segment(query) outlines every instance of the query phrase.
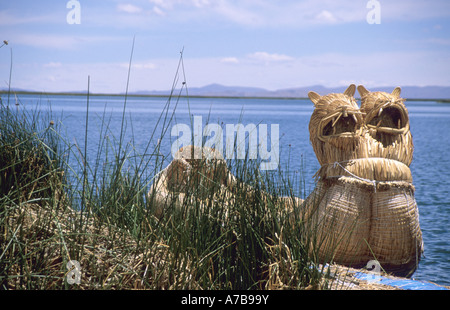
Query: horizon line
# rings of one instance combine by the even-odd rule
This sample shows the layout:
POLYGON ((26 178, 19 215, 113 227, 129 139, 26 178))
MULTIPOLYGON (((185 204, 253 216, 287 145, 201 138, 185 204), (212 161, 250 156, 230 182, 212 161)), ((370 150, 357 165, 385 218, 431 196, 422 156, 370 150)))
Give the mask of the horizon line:
MULTIPOLYGON (((290 100, 309 100, 309 97, 281 96, 256 96, 244 95, 240 96, 224 95, 171 95, 170 93, 166 94, 140 94, 135 92, 126 94, 127 93, 93 93, 85 91, 79 91, 69 92, 63 91, 59 92, 43 91, 30 91, 24 90, 16 91, 0 90, 0 95, 5 94, 12 93, 22 95, 45 95, 68 96, 87 96, 89 93, 89 96, 102 96, 133 97, 165 98, 177 97, 178 98, 213 98, 236 99, 267 99, 290 100)), ((450 103, 450 98, 409 98, 405 100, 412 101, 430 101, 446 103, 450 103)), ((359 97, 353 97, 356 99, 362 99, 359 97)))
MULTIPOLYGON (((319 88, 335 92, 339 89, 344 89, 349 86, 336 86, 332 87, 319 84, 307 86, 302 86, 273 90, 269 90, 261 87, 243 86, 230 86, 217 83, 213 83, 198 87, 187 87, 185 83, 180 87, 169 90, 137 90, 133 91, 112 93, 113 92, 89 92, 89 95, 96 96, 115 96, 148 97, 171 97, 175 96, 180 97, 205 98, 245 98, 249 99, 253 98, 258 99, 309 99, 307 93, 303 93, 295 94, 295 91, 317 90, 319 88), (207 90, 208 87, 215 87, 223 89, 207 90), (186 88, 185 94, 181 94, 182 89, 186 88), (293 92, 293 94, 287 94, 282 92, 293 92), (173 94, 176 89, 179 94, 173 94), (194 92, 189 95, 189 91, 194 92)), ((60 91, 42 91, 19 88, 14 89, 13 87, 7 88, 0 88, 0 94, 27 94, 70 95, 76 96, 88 94, 88 89, 84 90, 60 91)), ((431 88, 440 88, 444 90, 448 90, 449 94, 445 93, 441 97, 427 95, 423 96, 417 92, 414 97, 407 99, 417 101, 421 100, 428 101, 432 100, 450 102, 450 86, 440 86, 436 85, 420 86, 408 85, 406 86, 399 86, 403 89, 410 88, 422 89, 431 88)), ((386 86, 368 87, 371 89, 378 88, 378 90, 383 89, 382 92, 397 86, 386 86)))

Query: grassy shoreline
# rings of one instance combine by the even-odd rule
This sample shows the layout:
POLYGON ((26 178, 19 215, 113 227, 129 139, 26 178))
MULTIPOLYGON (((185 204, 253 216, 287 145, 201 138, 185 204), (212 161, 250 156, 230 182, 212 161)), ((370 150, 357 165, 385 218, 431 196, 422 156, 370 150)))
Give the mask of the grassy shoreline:
MULTIPOLYGON (((289 179, 289 173, 280 169, 270 174, 262 174, 254 161, 226 162, 240 181, 234 195, 234 203, 230 205, 228 196, 217 196, 214 187, 204 189, 202 181, 194 185, 180 208, 172 199, 167 201, 167 210, 162 217, 155 216, 151 198, 146 195, 160 171, 166 167, 171 159, 160 157, 158 148, 167 131, 155 127, 146 150, 150 157, 137 153, 131 141, 111 136, 105 116, 96 143, 97 153, 92 164, 87 161, 86 147, 71 143, 60 131, 60 121, 52 115, 50 104, 47 111, 40 109, 9 109, 4 101, 0 106, 0 224, 0 289, 43 289, 66 290, 78 289, 227 290, 294 289, 354 289, 354 279, 346 274, 346 268, 340 267, 340 274, 330 274, 330 270, 316 260, 315 229, 302 219, 301 212, 296 212, 292 223, 292 213, 278 198, 292 198, 292 187, 302 188, 302 179, 289 179), (71 270, 68 263, 78 261, 81 268, 80 284, 71 284, 71 270), (271 193, 271 199, 249 199, 245 184, 249 184, 256 189, 255 197, 263 197, 264 193, 271 193), (214 199, 215 204, 204 204, 214 199), (231 213, 234 217, 223 217, 231 213)), ((165 128, 169 128, 173 105, 169 103, 183 97, 162 96, 169 101, 159 117, 165 128)), ((86 138, 89 133, 89 99, 87 99, 86 126, 86 138)), ((363 284, 362 289, 392 289, 363 284)), ((214 175, 208 182, 218 179, 214 175)), ((77 94, 88 98, 92 95, 77 94)))
MULTIPOLYGON (((131 142, 109 136, 108 123, 104 123, 97 142, 98 150, 93 164, 88 163, 82 147, 69 143, 67 138, 60 133, 59 121, 52 114, 51 109, 11 109, 2 104, 0 108, 0 225, 0 289, 48 289, 61 290, 84 289, 220 290, 301 289, 393 289, 373 284, 355 284, 355 280, 346 274, 347 268, 339 267, 340 273, 330 274, 330 270, 316 260, 314 239, 315 230, 302 220, 301 212, 295 212, 292 225, 292 213, 278 198, 292 198, 292 186, 302 188, 302 178, 292 179, 281 169, 270 174, 262 174, 254 161, 227 162, 241 184, 234 193, 234 202, 230 206, 229 197, 217 195, 213 187, 205 189, 202 182, 195 183, 181 207, 171 200, 167 201, 167 210, 162 217, 155 216, 151 198, 146 195, 161 170, 165 168, 169 161, 159 156, 159 144, 154 141, 164 138, 165 131, 154 131, 148 145, 150 158, 138 154, 131 142), (80 262, 81 278, 79 284, 69 284, 72 270, 67 266, 72 261, 80 262), (256 189, 255 199, 248 199, 247 183, 256 189), (264 193, 271 193, 271 199, 262 199, 264 193), (215 204, 204 204, 214 199, 215 204), (141 170, 150 170, 144 176, 141 170), (150 149, 150 145, 156 145, 156 149, 150 149), (119 141, 123 146, 113 145, 119 141), (234 217, 223 217, 228 213, 234 217)), ((160 116, 171 114, 168 104, 160 116)), ((86 117, 86 135, 88 135, 89 119, 87 112, 86 117)), ((213 176, 207 182, 214 182, 218 177, 213 176)))
MULTIPOLYGON (((228 163, 239 179, 254 183, 257 198, 263 192, 273 193, 274 200, 247 199, 246 186, 237 187, 233 205, 229 205, 225 197, 217 197, 214 189, 204 189, 200 183, 193 185, 189 197, 181 207, 176 207, 174 201, 167 201, 167 212, 161 217, 154 216, 152 202, 147 193, 158 174, 168 163, 151 145, 159 145, 155 140, 162 139, 167 131, 155 129, 148 143, 149 157, 138 154, 131 141, 122 140, 123 132, 117 137, 112 137, 105 119, 96 146, 98 150, 93 163, 86 160, 86 149, 72 143, 60 133, 59 120, 52 115, 51 106, 46 113, 39 109, 10 109, 3 103, 0 108, 0 153, 2 165, 0 169, 0 289, 235 289, 326 288, 328 284, 310 253, 315 252, 310 246, 310 235, 300 219, 293 226, 288 221, 287 210, 276 201, 278 193, 290 191, 293 181, 284 179, 279 183, 282 171, 263 176, 254 162, 228 163), (78 261, 81 267, 81 284, 69 284, 71 272, 67 263, 78 261), (206 206, 198 200, 200 191, 205 200, 217 199, 215 204, 206 206), (226 213, 233 217, 222 217, 226 213)), ((161 122, 168 126, 172 112, 169 103, 161 114, 161 122)), ((87 100, 86 137, 89 130, 89 104, 87 100)))

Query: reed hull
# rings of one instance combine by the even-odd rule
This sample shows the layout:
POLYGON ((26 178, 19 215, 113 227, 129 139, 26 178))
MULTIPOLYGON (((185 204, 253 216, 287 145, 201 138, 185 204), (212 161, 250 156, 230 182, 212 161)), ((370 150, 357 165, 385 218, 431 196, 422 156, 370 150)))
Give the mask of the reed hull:
POLYGON ((319 181, 315 189, 305 201, 304 206, 308 211, 310 221, 314 226, 314 240, 318 258, 320 262, 332 262, 356 268, 365 267, 369 261, 374 260, 378 261, 384 271, 397 276, 410 277, 416 269, 423 251, 422 233, 420 229, 417 203, 414 197, 414 189, 412 184, 391 182, 382 186, 374 186, 353 178, 342 177, 337 179, 319 181))

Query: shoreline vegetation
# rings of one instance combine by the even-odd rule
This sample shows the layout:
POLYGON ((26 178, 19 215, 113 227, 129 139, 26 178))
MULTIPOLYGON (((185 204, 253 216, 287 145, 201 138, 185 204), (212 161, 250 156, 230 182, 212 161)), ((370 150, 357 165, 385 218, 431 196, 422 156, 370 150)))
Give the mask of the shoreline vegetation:
MULTIPOLYGON (((171 160, 170 154, 161 154, 159 147, 169 127, 180 96, 169 97, 143 155, 138 153, 132 142, 124 139, 127 130, 126 99, 123 108, 122 127, 118 135, 109 128, 108 117, 104 115, 101 132, 90 133, 89 104, 90 93, 88 93, 84 145, 72 142, 60 132, 64 125, 52 113, 50 103, 46 112, 42 108, 22 109, 20 105, 11 110, 4 101, 0 107, 0 275, 0 289, 215 289, 278 289, 327 288, 329 282, 311 257, 313 250, 302 225, 287 225, 286 212, 274 201, 248 200, 245 184, 252 184, 258 193, 271 192, 274 196, 291 192, 292 180, 282 180, 282 174, 261 174, 256 164, 248 160, 227 163, 242 185, 236 187, 236 203, 228 207, 224 197, 217 197, 214 186, 204 188, 201 178, 195 180, 181 208, 169 199, 166 203, 166 212, 161 216, 155 216, 151 198, 147 194, 163 169, 171 160), (197 198, 201 195, 207 200, 213 198, 217 200, 214 206, 202 207, 197 198), (88 145, 97 147, 97 154, 88 156, 88 145), (79 271, 79 281, 74 285, 72 275, 79 271), (70 269, 75 261, 80 266, 80 270, 70 269), (276 185, 280 180, 285 184, 284 189, 276 185), (87 138, 98 135, 98 141, 92 141, 87 138), (220 215, 225 213, 234 215, 225 218, 220 215)), ((213 186, 215 176, 209 180, 213 186)))
MULTIPOLYGON (((244 96, 222 95, 185 95, 181 94, 177 97, 182 98, 216 98, 239 99, 259 99, 263 100, 265 99, 272 100, 270 99, 283 100, 310 100, 307 96, 302 97, 288 96, 250 96, 252 95, 244 96)), ((167 94, 144 94, 134 93, 130 94, 120 93, 89 93, 89 96, 96 97, 108 96, 109 97, 132 97, 155 98, 167 98, 172 97, 168 91, 167 94)), ((87 92, 50 92, 28 91, 22 91, 11 91, 10 93, 18 95, 34 95, 67 96, 87 96, 87 92)), ((439 98, 435 99, 425 98, 410 98, 406 101, 418 102, 416 101, 429 101, 443 103, 450 103, 450 98, 439 98)), ((0 96, 9 94, 7 90, 0 90, 0 96)), ((361 98, 355 97, 356 100, 361 98)))
MULTIPOLYGON (((19 104, 12 108, 8 105, 24 92, 7 91, 8 100, 3 100, 0 106, 0 227, 0 290, 45 289, 165 289, 226 290, 327 288, 329 281, 314 261, 309 234, 303 233, 304 225, 287 225, 283 210, 272 201, 264 204, 260 199, 246 200, 246 187, 237 185, 235 205, 226 209, 226 198, 215 195, 215 187, 207 188, 201 184, 202 178, 196 178, 182 206, 176 206, 175 201, 167 200, 164 215, 155 217, 151 198, 147 194, 160 173, 171 160, 170 154, 162 154, 160 146, 172 123, 175 110, 186 86, 184 81, 179 92, 176 87, 183 74, 181 56, 171 93, 143 152, 139 153, 125 133, 133 129, 126 117, 129 75, 124 99, 121 126, 118 130, 109 127, 108 115, 102 116, 100 132, 92 133, 92 121, 89 116, 89 100, 92 95, 89 91, 89 76, 86 97, 85 139, 79 143, 61 134, 64 124, 52 113, 50 102, 46 112, 38 106, 25 109, 19 104), (200 194, 207 199, 218 199, 214 206, 202 207, 197 198, 200 194), (97 149, 96 154, 88 155, 88 148, 97 149), (233 216, 221 217, 226 212, 233 216)), ((243 185, 246 181, 255 186, 257 194, 263 191, 278 195, 291 192, 294 185, 283 179, 281 174, 261 174, 256 164, 246 160, 226 163, 243 185), (284 181, 284 190, 275 184, 279 180, 284 181)))
MULTIPOLYGON (((214 188, 204 188, 201 183, 193 184, 189 197, 181 207, 175 207, 175 202, 168 200, 165 213, 159 217, 154 216, 151 198, 146 195, 160 172, 170 161, 169 154, 161 156, 158 143, 155 149, 151 148, 157 138, 162 140, 170 122, 171 108, 169 98, 167 109, 161 113, 162 128, 156 127, 145 154, 138 154, 131 141, 122 139, 127 127, 123 125, 119 137, 114 137, 105 118, 98 141, 92 143, 99 149, 92 162, 87 157, 87 137, 84 146, 71 143, 60 132, 62 124, 52 115, 50 106, 47 112, 37 109, 11 109, 2 104, 0 108, 0 191, 0 289, 229 289, 326 288, 328 283, 310 256, 309 242, 298 236, 306 236, 301 225, 287 226, 283 211, 274 202, 264 203, 260 200, 247 201, 245 187, 237 187, 237 202, 230 208, 226 208, 225 197, 216 197, 214 188), (201 190, 201 195, 223 201, 209 208, 202 208, 197 199, 201 190), (77 270, 70 269, 75 261, 80 265, 79 282, 74 284, 71 277, 77 270), (233 216, 225 219, 219 215, 229 211, 233 216)), ((255 164, 245 161, 229 165, 241 181, 251 182, 259 192, 264 191, 276 194, 280 191, 270 175, 262 176, 255 164)), ((87 101, 86 124, 86 138, 89 133, 89 95, 87 101)), ((285 183, 287 192, 291 184, 285 183)))
MULTIPOLYGON (((251 160, 227 160, 227 166, 237 179, 233 204, 229 204, 226 196, 217 195, 214 175, 206 181, 213 186, 204 186, 203 177, 195 178, 181 206, 169 198, 166 203, 166 211, 160 216, 155 216, 149 189, 172 159, 170 154, 162 154, 160 146, 172 125, 173 117, 180 98, 189 98, 185 81, 177 90, 178 81, 184 80, 183 59, 181 55, 170 95, 166 96, 166 104, 143 152, 139 153, 133 144, 133 138, 126 140, 125 132, 132 131, 132 120, 126 119, 127 97, 137 96, 128 93, 129 72, 125 94, 112 95, 124 97, 121 125, 117 133, 110 128, 108 115, 104 114, 99 132, 92 132, 92 121, 89 114, 89 97, 105 95, 89 93, 89 77, 87 92, 69 94, 86 97, 85 140, 76 142, 62 133, 64 125, 52 112, 50 102, 46 111, 38 107, 23 109, 20 104, 11 109, 3 99, 0 109, 0 290, 6 290, 129 290, 133 289, 178 290, 371 289, 393 289, 374 283, 360 282, 351 276, 348 268, 329 268, 317 259, 317 249, 320 245, 315 228, 302 218, 301 212, 292 212, 279 203, 279 197, 295 200, 293 193, 298 191, 306 199, 302 171, 293 178, 280 167, 277 171, 261 172, 256 162, 251 160), (253 199, 248 199, 248 186, 253 187, 253 199), (98 150, 92 155, 88 155, 88 148, 98 150)), ((53 93, 29 92, 16 92, 11 89, 0 94, 7 94, 11 101, 18 95, 29 94, 49 95, 53 93)))
MULTIPOLYGON (((235 203, 230 205, 227 197, 217 195, 214 184, 218 176, 210 176, 207 181, 211 186, 203 187, 202 178, 196 178, 181 207, 168 198, 165 213, 161 216, 155 216, 152 198, 148 196, 149 189, 170 161, 170 154, 161 157, 159 145, 152 142, 157 139, 163 139, 169 125, 173 101, 178 102, 179 97, 169 98, 166 108, 161 114, 162 128, 156 127, 144 154, 138 154, 131 141, 121 139, 128 126, 123 126, 119 137, 113 137, 105 117, 98 141, 93 142, 99 151, 90 162, 86 152, 88 145, 71 144, 61 133, 62 124, 52 114, 50 105, 47 111, 40 109, 12 109, 0 104, 0 269, 0 289, 90 290, 131 289, 174 290, 274 290, 284 289, 305 290, 394 290, 399 288, 355 278, 356 271, 347 267, 323 264, 317 260, 317 232, 303 219, 300 211, 293 215, 278 198, 295 200, 293 188, 298 188, 304 199, 308 194, 303 190, 302 175, 297 179, 288 178, 282 169, 269 173, 261 173, 256 163, 250 160, 226 161, 238 180, 235 193, 235 203), (248 199, 248 185, 254 189, 254 199, 248 199), (204 206, 199 200, 200 195, 205 202, 215 200, 214 204, 204 206), (262 198, 270 192, 272 199, 262 198), (75 261, 81 269, 73 269, 75 261)), ((89 134, 89 95, 87 100, 86 125, 86 138, 89 134)))

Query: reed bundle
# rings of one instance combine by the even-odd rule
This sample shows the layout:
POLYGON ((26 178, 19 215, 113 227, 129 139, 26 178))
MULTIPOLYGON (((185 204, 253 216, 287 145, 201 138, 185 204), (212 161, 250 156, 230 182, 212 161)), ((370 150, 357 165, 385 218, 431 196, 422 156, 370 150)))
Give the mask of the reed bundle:
POLYGON ((396 88, 391 94, 384 92, 370 92, 361 85, 357 87, 361 97, 361 108, 359 108, 354 98, 355 85, 351 84, 344 93, 334 93, 322 96, 314 92, 310 92, 309 96, 315 107, 309 124, 310 138, 318 160, 321 165, 358 158, 378 157, 397 160, 409 166, 412 160, 414 147, 409 125, 409 118, 407 110, 404 104, 404 99, 400 98, 400 88, 396 88))
POLYGON ((179 208, 185 203, 186 194, 191 199, 197 199, 201 200, 209 197, 213 193, 224 192, 227 188, 231 188, 236 181, 235 177, 228 171, 227 165, 221 153, 214 149, 205 147, 199 147, 191 145, 179 149, 170 164, 157 175, 148 195, 157 217, 161 216, 167 207, 174 205, 179 208))
MULTIPOLYGON (((362 95, 361 110, 354 99, 356 88, 352 83, 342 94, 330 94, 323 96, 310 91, 309 96, 315 106, 309 126, 311 142, 321 167, 316 174, 317 186, 305 201, 280 197, 276 199, 286 210, 303 213, 301 218, 313 227, 315 234, 311 249, 315 249, 319 261, 329 261, 358 268, 363 267, 371 260, 376 259, 386 271, 399 276, 409 276, 415 271, 423 250, 422 239, 410 168, 413 150, 412 138, 409 129, 409 117, 398 87, 390 94, 379 92, 370 92, 361 86, 357 88, 362 95)), ((271 195, 241 182, 228 170, 227 165, 221 154, 213 149, 188 146, 180 149, 174 156, 174 160, 158 175, 149 194, 157 216, 161 216, 168 206, 192 205, 197 201, 203 207, 220 200, 227 209, 237 204, 247 203, 256 199, 265 204, 275 202, 271 195), (234 189, 241 185, 240 195, 243 200, 237 201, 234 189)), ((230 214, 226 210, 225 219, 230 214)))
MULTIPOLYGON (((197 203, 203 208, 214 203, 219 202, 227 208, 233 205, 243 203, 250 203, 256 201, 279 205, 281 213, 285 210, 290 213, 304 201, 300 198, 294 197, 280 197, 276 195, 272 195, 267 192, 239 180, 230 171, 221 153, 212 148, 189 145, 178 150, 170 164, 160 172, 147 195, 155 215, 160 218, 167 209, 173 206, 178 209, 197 203)), ((224 214, 226 219, 228 215, 228 209, 224 214)))
POLYGON ((304 207, 311 212, 309 219, 315 227, 316 235, 317 254, 320 261, 328 262, 332 261, 336 263, 357 268, 363 267, 371 260, 377 260, 385 271, 400 276, 411 276, 416 269, 423 250, 422 234, 419 225, 418 210, 414 195, 414 189, 411 183, 403 182, 392 182, 388 186, 375 189, 368 184, 355 178, 342 177, 334 180, 319 181, 314 191, 306 199, 304 207))
POLYGON ((361 180, 369 180, 378 182, 393 182, 391 181, 412 183, 412 178, 411 171, 408 166, 396 160, 381 158, 360 158, 358 159, 354 159, 338 162, 331 164, 322 165, 316 174, 316 179, 320 179, 337 178, 343 176, 352 177, 361 180))
POLYGON ((410 127, 408 112, 404 103, 404 99, 400 98, 400 87, 395 88, 392 93, 380 92, 370 92, 360 84, 358 91, 361 96, 361 111, 365 116, 365 125, 369 134, 372 139, 367 139, 370 143, 369 152, 369 157, 379 157, 393 159, 400 161, 409 166, 411 164, 413 155, 413 142, 410 127))
POLYGON ((378 92, 370 92, 360 85, 358 89, 361 96, 361 110, 354 101, 355 85, 351 84, 343 94, 330 94, 323 96, 311 91, 308 95, 315 106, 309 126, 311 142, 321 167, 316 174, 318 182, 316 188, 306 200, 304 206, 310 220, 316 227, 319 259, 359 268, 366 265, 368 261, 376 259, 386 271, 402 276, 410 276, 416 269, 423 250, 423 245, 410 168, 413 152, 413 143, 410 131, 408 112, 400 96, 400 88, 395 88, 392 93, 378 92))
POLYGON ((321 96, 314 92, 310 92, 309 96, 315 107, 309 125, 310 139, 317 158, 321 165, 362 157, 367 157, 368 154, 365 147, 362 130, 363 118, 354 98, 353 98, 356 87, 352 85, 342 94, 335 93, 321 96))

